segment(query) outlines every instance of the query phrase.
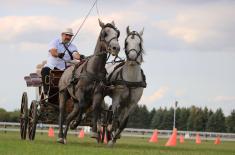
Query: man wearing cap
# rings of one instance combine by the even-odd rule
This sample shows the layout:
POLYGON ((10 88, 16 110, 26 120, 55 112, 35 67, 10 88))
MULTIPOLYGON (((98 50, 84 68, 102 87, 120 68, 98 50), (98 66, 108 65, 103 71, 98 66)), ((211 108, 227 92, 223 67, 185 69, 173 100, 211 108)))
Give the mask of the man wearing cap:
POLYGON ((50 70, 65 70, 67 66, 66 61, 73 60, 73 59, 80 60, 80 55, 78 51, 76 46, 74 44, 70 44, 73 34, 74 36, 72 29, 70 28, 66 28, 61 34, 61 38, 57 38, 53 40, 49 43, 48 54, 47 62, 44 66, 41 71, 42 78, 44 90, 44 93, 47 94, 48 92, 49 87, 46 83, 46 76, 48 76, 50 72, 50 70))

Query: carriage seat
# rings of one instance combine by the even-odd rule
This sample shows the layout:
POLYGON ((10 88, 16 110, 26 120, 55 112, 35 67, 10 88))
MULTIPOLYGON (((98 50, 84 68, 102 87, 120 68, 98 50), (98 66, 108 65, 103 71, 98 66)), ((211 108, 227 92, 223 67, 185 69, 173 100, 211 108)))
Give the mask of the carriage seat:
POLYGON ((40 76, 36 73, 30 73, 30 75, 29 76, 25 76, 24 78, 26 82, 28 88, 29 87, 38 87, 42 85, 42 80, 40 76))
POLYGON ((60 79, 64 71, 58 70, 51 70, 49 75, 50 83, 50 87, 53 87, 58 88, 59 82, 60 79))

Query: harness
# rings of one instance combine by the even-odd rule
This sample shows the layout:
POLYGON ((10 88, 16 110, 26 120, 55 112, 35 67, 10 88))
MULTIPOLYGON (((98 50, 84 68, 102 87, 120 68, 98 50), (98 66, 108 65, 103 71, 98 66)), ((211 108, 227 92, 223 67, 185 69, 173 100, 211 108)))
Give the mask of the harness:
MULTIPOLYGON (((125 52, 128 61, 134 61, 139 64, 139 62, 137 60, 139 56, 140 56, 143 51, 142 44, 142 39, 138 32, 134 31, 130 32, 125 40, 125 52), (135 49, 131 49, 127 51, 127 38, 130 36, 134 37, 135 35, 139 37, 141 41, 139 45, 140 47, 140 51, 138 51, 135 49), (129 57, 130 50, 131 51, 135 51, 137 55, 135 59, 136 60, 131 60, 129 57)), ((108 78, 108 81, 110 85, 124 85, 128 87, 129 88, 135 88, 140 87, 147 88, 146 77, 142 69, 141 68, 141 73, 143 81, 137 82, 133 82, 124 80, 123 75, 123 66, 125 63, 126 62, 122 62, 114 68, 114 69, 111 73, 108 78), (115 71, 121 67, 122 67, 117 73, 117 74, 114 81, 111 81, 111 79, 115 71), (120 77, 120 79, 117 78, 120 77)))
POLYGON ((111 74, 109 75, 108 80, 109 84, 112 85, 124 85, 128 87, 129 88, 136 88, 141 87, 145 88, 147 87, 146 78, 146 77, 142 69, 141 68, 141 73, 143 80, 144 81, 136 82, 132 82, 124 80, 123 75, 123 65, 126 63, 124 62, 122 63, 121 63, 115 67, 111 74), (119 68, 122 67, 117 73, 117 74, 114 81, 111 81, 111 79, 115 71, 119 68), (120 77, 120 79, 117 78, 120 77))
POLYGON ((64 47, 68 53, 71 59, 72 60, 73 60, 73 56, 71 55, 75 52, 71 52, 65 44, 66 43, 62 43, 64 47))
MULTIPOLYGON (((75 87, 79 80, 79 79, 84 78, 85 78, 90 81, 94 83, 93 88, 93 92, 98 83, 99 84, 106 83, 106 79, 105 76, 107 73, 106 69, 104 67, 104 70, 100 72, 100 74, 96 75, 98 74, 92 73, 87 71, 87 65, 91 57, 92 58, 94 56, 100 56, 107 55, 107 51, 106 47, 109 47, 110 42, 115 39, 119 39, 118 38, 120 34, 119 30, 114 26, 113 25, 108 23, 103 28, 109 27, 113 29, 117 32, 118 35, 112 38, 108 41, 102 38, 105 38, 104 34, 101 34, 99 40, 100 38, 100 42, 104 42, 106 46, 104 49, 101 45, 101 47, 100 51, 103 51, 96 54, 92 55, 86 58, 83 62, 83 63, 76 64, 74 68, 72 73, 72 77, 70 83, 73 87, 73 94, 75 94, 75 87), (85 63, 82 69, 81 70, 79 77, 76 77, 76 70, 84 63, 85 63)), ((110 53, 109 52, 109 55, 105 57, 106 61, 105 59, 106 62, 110 55, 110 53)))

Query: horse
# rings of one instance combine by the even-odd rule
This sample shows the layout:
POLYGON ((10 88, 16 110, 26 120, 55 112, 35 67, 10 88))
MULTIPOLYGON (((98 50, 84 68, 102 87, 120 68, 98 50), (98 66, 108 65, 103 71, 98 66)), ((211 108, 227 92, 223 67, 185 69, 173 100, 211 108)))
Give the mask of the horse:
POLYGON ((143 93, 144 88, 147 86, 145 76, 143 70, 141 69, 141 65, 143 61, 143 56, 144 52, 142 44, 144 43, 142 37, 144 29, 138 33, 138 32, 134 31, 130 32, 129 25, 126 30, 127 34, 125 41, 125 47, 126 61, 117 65, 112 72, 108 73, 107 80, 113 87, 107 95, 112 98, 112 106, 111 104, 112 112, 112 120, 108 126, 109 135, 106 137, 110 137, 108 144, 109 146, 113 146, 118 138, 120 138, 121 133, 126 126, 128 121, 129 116, 135 108, 141 97, 143 93))
MULTIPOLYGON (((92 130, 95 134, 97 130, 97 124, 96 126, 97 119, 103 98, 102 91, 101 90, 103 81, 105 81, 106 72, 105 65, 107 60, 110 55, 117 56, 120 50, 120 46, 118 40, 120 33, 116 27, 114 21, 110 23, 105 24, 99 20, 99 24, 101 29, 96 45, 93 55, 87 58, 84 63, 80 64, 73 65, 65 70, 60 79, 59 84, 59 131, 58 138, 57 142, 64 144, 66 144, 66 138, 68 129, 71 122, 77 115, 78 119, 76 120, 81 120, 81 118, 88 108, 91 108, 93 112, 92 123, 92 130), (65 129, 63 130, 64 119, 65 115, 66 103, 72 97, 73 104, 73 108, 72 112, 67 115, 65 122, 65 129)), ((76 127, 81 121, 78 121, 72 126, 76 127)))

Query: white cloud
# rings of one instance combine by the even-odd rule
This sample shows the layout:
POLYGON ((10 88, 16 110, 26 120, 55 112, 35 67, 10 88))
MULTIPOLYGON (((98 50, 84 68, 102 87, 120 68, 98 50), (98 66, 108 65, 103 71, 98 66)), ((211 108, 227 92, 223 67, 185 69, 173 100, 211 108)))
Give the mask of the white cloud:
MULTIPOLYGON (((123 28, 125 29, 128 25, 128 24, 138 22, 141 17, 141 21, 147 20, 146 19, 146 17, 138 13, 133 12, 129 11, 123 11, 125 12, 120 12, 112 13, 107 15, 101 16, 101 20, 105 23, 114 21, 118 29, 123 28)), ((97 35, 100 30, 100 29, 98 21, 99 16, 90 16, 87 20, 82 29, 82 31, 87 31, 85 32, 91 33, 97 35)), ((83 20, 83 17, 72 22, 71 26, 75 29, 76 29, 79 27, 83 20)))
POLYGON ((27 39, 23 37, 25 36, 23 35, 36 35, 31 37, 39 37, 32 32, 40 32, 38 33, 49 31, 53 31, 61 29, 61 24, 63 28, 63 26, 62 21, 60 21, 57 19, 53 17, 47 16, 7 16, 0 18, 0 41, 8 41, 12 42, 14 40, 27 39))
POLYGON ((143 104, 150 104, 154 102, 156 102, 164 97, 167 93, 169 89, 167 86, 163 86, 161 87, 151 95, 147 96, 142 96, 140 103, 143 104))
POLYGON ((60 6, 66 6, 70 4, 74 0, 33 0, 35 1, 29 0, 10 0, 2 2, 3 6, 7 7, 8 8, 25 8, 35 5, 45 5, 43 6, 47 5, 60 6))
POLYGON ((194 48, 206 49, 210 49, 217 50, 222 48, 225 49, 235 49, 234 44, 235 38, 234 40, 235 31, 232 30, 235 25, 235 20, 233 17, 235 13, 233 5, 224 4, 222 5, 215 5, 212 4, 199 7, 192 7, 188 9, 178 11, 173 18, 164 19, 154 22, 155 27, 163 31, 170 37, 178 39, 183 41, 185 45, 194 48))
MULTIPOLYGON (((71 27, 76 31, 81 24, 83 20, 83 18, 79 18, 75 20, 71 21, 66 21, 57 17, 47 16, 6 16, 0 18, 0 41, 9 42, 27 40, 27 41, 31 41, 35 38, 45 38, 45 37, 47 33, 58 32, 56 33, 61 32, 64 27, 71 27)), ((113 13, 105 16, 102 16, 102 20, 106 23, 106 22, 110 22, 113 20, 115 21, 116 25, 121 26, 119 25, 124 26, 124 24, 126 28, 127 24, 125 23, 130 23, 139 19, 134 17, 138 14, 130 12, 129 12, 121 12, 117 13, 113 13)), ((90 16, 87 20, 83 27, 81 31, 86 32, 86 35, 97 35, 100 30, 98 22, 98 17, 96 16, 90 16)), ((143 16, 142 21, 144 18, 143 16)))
POLYGON ((217 96, 212 99, 209 99, 209 101, 220 102, 235 102, 235 96, 225 96, 219 95, 221 96, 217 96))

